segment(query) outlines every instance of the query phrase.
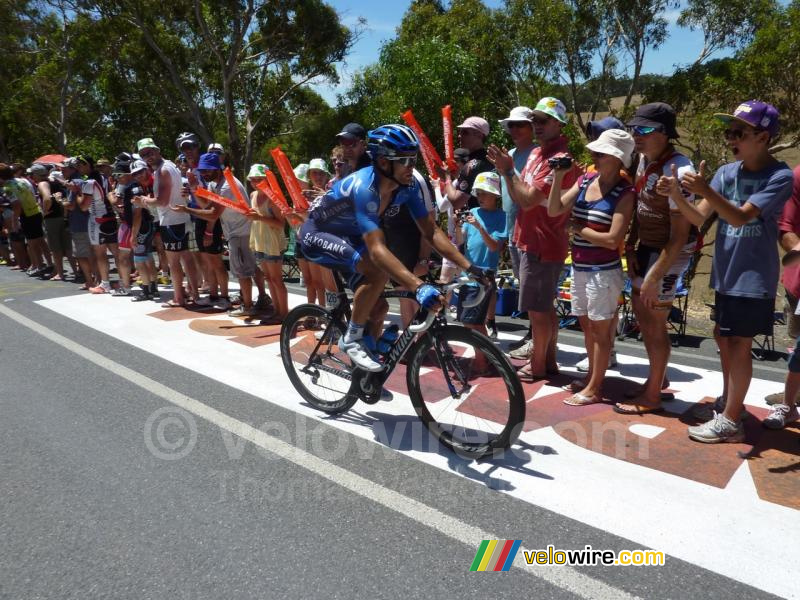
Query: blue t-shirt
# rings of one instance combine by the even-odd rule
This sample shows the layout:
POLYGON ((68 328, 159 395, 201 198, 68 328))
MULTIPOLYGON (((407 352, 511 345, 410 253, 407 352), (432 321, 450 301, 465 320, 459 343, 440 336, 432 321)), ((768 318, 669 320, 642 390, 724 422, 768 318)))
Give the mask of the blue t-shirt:
MULTIPOLYGON (((323 196, 314 201, 309 210, 309 219, 313 221, 318 230, 348 238, 358 238, 379 228, 379 220, 380 198, 378 190, 379 175, 370 166, 359 170, 339 181, 323 196)), ((416 219, 427 217, 428 213, 418 181, 413 177, 411 185, 397 189, 390 205, 398 205, 407 204, 411 215, 416 219)))
POLYGON ((793 185, 793 173, 784 162, 777 162, 757 172, 744 171, 741 160, 721 166, 711 182, 711 187, 735 206, 740 207, 749 202, 760 209, 759 216, 740 227, 733 227, 722 218, 718 220, 712 269, 711 285, 717 292, 728 295, 755 298, 772 298, 776 296, 779 276, 778 233, 777 221, 781 214, 785 203, 791 197, 793 185))
MULTIPOLYGON (((464 256, 473 264, 482 268, 496 270, 498 266, 500 253, 490 251, 479 230, 473 226, 466 223, 461 227, 464 234, 464 256)), ((506 213, 502 210, 489 211, 477 207, 470 210, 490 236, 497 241, 505 241, 508 237, 508 232, 506 218, 506 213)))
MULTIPOLYGON (((69 190, 69 198, 71 203, 73 203, 73 210, 68 211, 68 221, 69 231, 72 233, 88 233, 88 225, 90 216, 89 211, 83 211, 77 206, 78 196, 75 192, 69 190)), ((73 182, 79 181, 81 180, 73 180, 73 182)))
MULTIPOLYGON (((512 199, 504 179, 501 175, 502 210, 506 213, 507 224, 505 229, 509 232, 512 232, 519 207, 512 199)), ((536 143, 530 147, 522 150, 515 148, 508 153, 513 157, 514 169, 519 177, 527 162, 530 152, 536 147, 536 143)))

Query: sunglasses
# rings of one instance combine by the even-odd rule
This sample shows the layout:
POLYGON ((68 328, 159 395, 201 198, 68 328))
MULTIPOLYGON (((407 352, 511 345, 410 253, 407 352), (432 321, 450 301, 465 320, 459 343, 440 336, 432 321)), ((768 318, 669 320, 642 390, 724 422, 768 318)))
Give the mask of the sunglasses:
POLYGON ((748 134, 749 130, 745 129, 740 129, 727 129, 723 131, 723 135, 726 140, 740 140, 744 138, 748 134))
POLYGON ((352 139, 341 137, 343 138, 339 138, 339 142, 341 146, 347 147, 351 147, 356 145, 360 140, 356 138, 352 139))
POLYGON ((151 156, 155 154, 155 150, 148 150, 146 149, 141 151, 140 150, 139 154, 141 158, 146 159, 151 156))
POLYGON ((629 132, 634 135, 645 136, 653 133, 660 130, 660 128, 651 126, 634 126, 629 128, 629 132))
POLYGON ((417 156, 403 156, 399 157, 386 157, 388 161, 397 162, 405 167, 412 167, 416 165, 417 160, 417 156))
POLYGON ((530 126, 530 122, 526 121, 511 121, 507 123, 508 128, 525 128, 530 126))
POLYGON ((551 121, 554 120, 550 117, 543 118, 541 117, 533 117, 531 122, 535 125, 545 125, 551 121))

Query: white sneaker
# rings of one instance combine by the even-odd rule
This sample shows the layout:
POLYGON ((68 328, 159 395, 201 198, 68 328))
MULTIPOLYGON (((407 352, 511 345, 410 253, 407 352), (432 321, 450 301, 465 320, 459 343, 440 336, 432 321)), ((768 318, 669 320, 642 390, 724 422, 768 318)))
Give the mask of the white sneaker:
POLYGON ((744 440, 745 435, 743 426, 741 422, 735 423, 723 415, 715 412, 712 419, 707 422, 697 426, 688 427, 688 434, 691 439, 699 442, 708 443, 738 443, 744 440))
POLYGON ((531 339, 522 346, 518 348, 507 353, 509 357, 516 359, 529 359, 533 352, 533 340, 531 339))
MULTIPOLYGON (((581 361, 576 365, 576 369, 580 372, 588 372, 589 368, 589 360, 588 356, 581 361)), ((607 368, 612 368, 618 365, 616 351, 612 350, 610 354, 607 368)))
POLYGON ((227 298, 221 297, 219 299, 215 300, 214 305, 215 308, 223 310, 228 310, 232 307, 230 302, 227 298))
POLYGON ((363 339, 359 339, 347 342, 345 336, 338 344, 340 349, 344 350, 355 364, 360 368, 370 372, 378 372, 383 370, 384 366, 375 360, 369 350, 364 344, 363 339))
POLYGON ((773 404, 767 417, 762 421, 762 425, 767 428, 776 430, 784 428, 787 424, 795 421, 800 418, 800 414, 796 406, 789 407, 787 404, 773 404))

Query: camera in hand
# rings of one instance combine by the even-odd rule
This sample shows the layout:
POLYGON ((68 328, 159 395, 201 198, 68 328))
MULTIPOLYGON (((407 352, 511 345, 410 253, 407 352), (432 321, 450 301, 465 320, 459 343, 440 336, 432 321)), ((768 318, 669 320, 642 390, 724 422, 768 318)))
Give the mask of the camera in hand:
POLYGON ((563 170, 571 168, 573 161, 570 156, 560 156, 548 159, 548 164, 550 168, 554 170, 559 169, 563 170))
POLYGON ((465 208, 459 209, 455 211, 455 219, 457 224, 460 225, 464 223, 468 214, 470 214, 469 208, 465 208))

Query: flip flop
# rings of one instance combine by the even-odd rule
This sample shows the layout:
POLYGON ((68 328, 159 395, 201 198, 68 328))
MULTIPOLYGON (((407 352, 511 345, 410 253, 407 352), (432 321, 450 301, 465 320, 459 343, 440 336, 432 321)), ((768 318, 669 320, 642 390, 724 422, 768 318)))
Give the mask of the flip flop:
POLYGON ((568 398, 563 400, 564 404, 571 406, 584 406, 603 402, 598 396, 586 396, 582 394, 575 392, 572 396, 568 398))
POLYGON ((516 371, 518 377, 521 382, 530 383, 545 379, 549 374, 540 375, 536 375, 527 370, 527 367, 522 367, 516 371))
POLYGON ((175 300, 169 300, 169 301, 161 304, 162 309, 163 308, 184 308, 185 306, 186 305, 173 301, 175 300))
POLYGON ((562 390, 570 392, 576 393, 585 388, 586 386, 585 381, 578 379, 576 379, 571 382, 561 387, 562 390))
POLYGON ((656 414, 664 412, 664 408, 661 406, 655 407, 632 403, 633 404, 621 404, 617 403, 612 407, 615 413, 626 415, 638 415, 640 416, 648 414, 656 414), (620 406, 627 406, 632 408, 633 410, 625 409, 620 406))
MULTIPOLYGON (((634 399, 639 397, 644 393, 644 389, 631 389, 623 393, 623 396, 627 399, 634 399)), ((660 401, 669 401, 674 400, 675 397, 673 393, 669 392, 660 392, 660 401)))

